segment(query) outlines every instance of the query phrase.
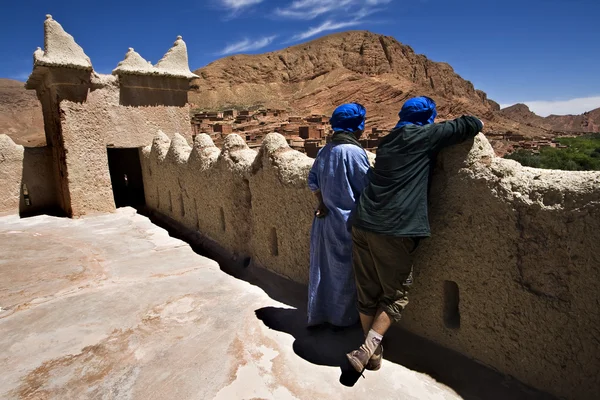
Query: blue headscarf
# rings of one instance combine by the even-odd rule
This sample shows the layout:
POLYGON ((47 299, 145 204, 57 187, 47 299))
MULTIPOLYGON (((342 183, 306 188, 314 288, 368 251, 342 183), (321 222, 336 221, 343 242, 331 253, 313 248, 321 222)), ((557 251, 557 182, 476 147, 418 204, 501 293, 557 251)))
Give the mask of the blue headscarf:
POLYGON ((364 130, 365 125, 366 109, 361 105, 357 103, 348 103, 340 106, 335 109, 330 119, 330 123, 334 132, 355 132, 364 130))
POLYGON ((400 120, 395 128, 399 128, 409 124, 413 124, 421 126, 434 123, 435 118, 437 115, 436 104, 431 98, 423 96, 424 97, 417 97, 407 100, 399 113, 400 120))

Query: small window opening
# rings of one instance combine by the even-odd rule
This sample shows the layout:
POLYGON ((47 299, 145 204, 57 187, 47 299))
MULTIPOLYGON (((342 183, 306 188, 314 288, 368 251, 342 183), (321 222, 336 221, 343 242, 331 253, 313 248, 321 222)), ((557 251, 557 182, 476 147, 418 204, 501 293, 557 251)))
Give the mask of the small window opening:
POLYGON ((459 288, 456 282, 452 281, 444 281, 444 322, 446 327, 450 329, 460 329, 460 315, 459 304, 460 300, 459 295, 459 288))
POLYGON ((185 209, 183 196, 184 195, 180 194, 180 209, 181 217, 185 217, 185 209))
POLYGON ((226 223, 224 210, 221 206, 220 211, 220 216, 222 231, 225 232, 226 230, 226 223))

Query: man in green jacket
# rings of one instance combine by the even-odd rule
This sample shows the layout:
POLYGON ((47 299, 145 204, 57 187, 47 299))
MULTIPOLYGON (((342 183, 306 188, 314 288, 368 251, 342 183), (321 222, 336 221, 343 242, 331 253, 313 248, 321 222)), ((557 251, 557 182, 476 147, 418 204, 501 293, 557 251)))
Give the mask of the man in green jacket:
POLYGON ((382 353, 381 340, 393 321, 399 321, 403 310, 408 303, 408 288, 412 282, 412 256, 421 238, 430 237, 427 202, 430 175, 436 154, 445 147, 462 142, 477 135, 483 128, 483 124, 477 117, 467 116, 440 123, 433 123, 437 114, 435 101, 427 97, 418 97, 407 100, 399 114, 400 120, 396 127, 382 140, 377 150, 375 166, 368 173, 369 182, 360 198, 353 224, 353 267, 357 285, 358 301, 361 323, 366 338, 364 344, 346 356, 356 371, 361 372, 365 369, 377 370, 381 367, 382 353))

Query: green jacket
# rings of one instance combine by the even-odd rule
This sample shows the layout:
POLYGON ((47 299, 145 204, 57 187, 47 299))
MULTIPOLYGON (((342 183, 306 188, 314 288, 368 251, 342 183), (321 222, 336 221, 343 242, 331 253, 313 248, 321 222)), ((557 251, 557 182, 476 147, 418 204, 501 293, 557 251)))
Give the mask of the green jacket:
POLYGON ((408 237, 430 237, 430 229, 428 217, 427 200, 430 173, 433 168, 436 154, 445 147, 460 143, 475 136, 483 127, 479 119, 471 116, 464 116, 451 121, 421 126, 415 125, 408 125, 393 130, 382 139, 378 148, 375 166, 368 173, 369 182, 362 194, 354 218, 354 226, 367 231, 386 235, 408 237))

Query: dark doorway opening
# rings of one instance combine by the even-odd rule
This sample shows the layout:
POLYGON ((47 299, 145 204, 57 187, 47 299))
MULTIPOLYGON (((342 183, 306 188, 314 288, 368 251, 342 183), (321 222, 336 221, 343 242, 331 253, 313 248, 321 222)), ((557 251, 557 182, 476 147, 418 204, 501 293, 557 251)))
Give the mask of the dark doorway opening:
POLYGON ((129 206, 136 208, 145 205, 145 198, 142 173, 139 152, 139 148, 107 148, 108 162, 115 204, 117 208, 129 206))

